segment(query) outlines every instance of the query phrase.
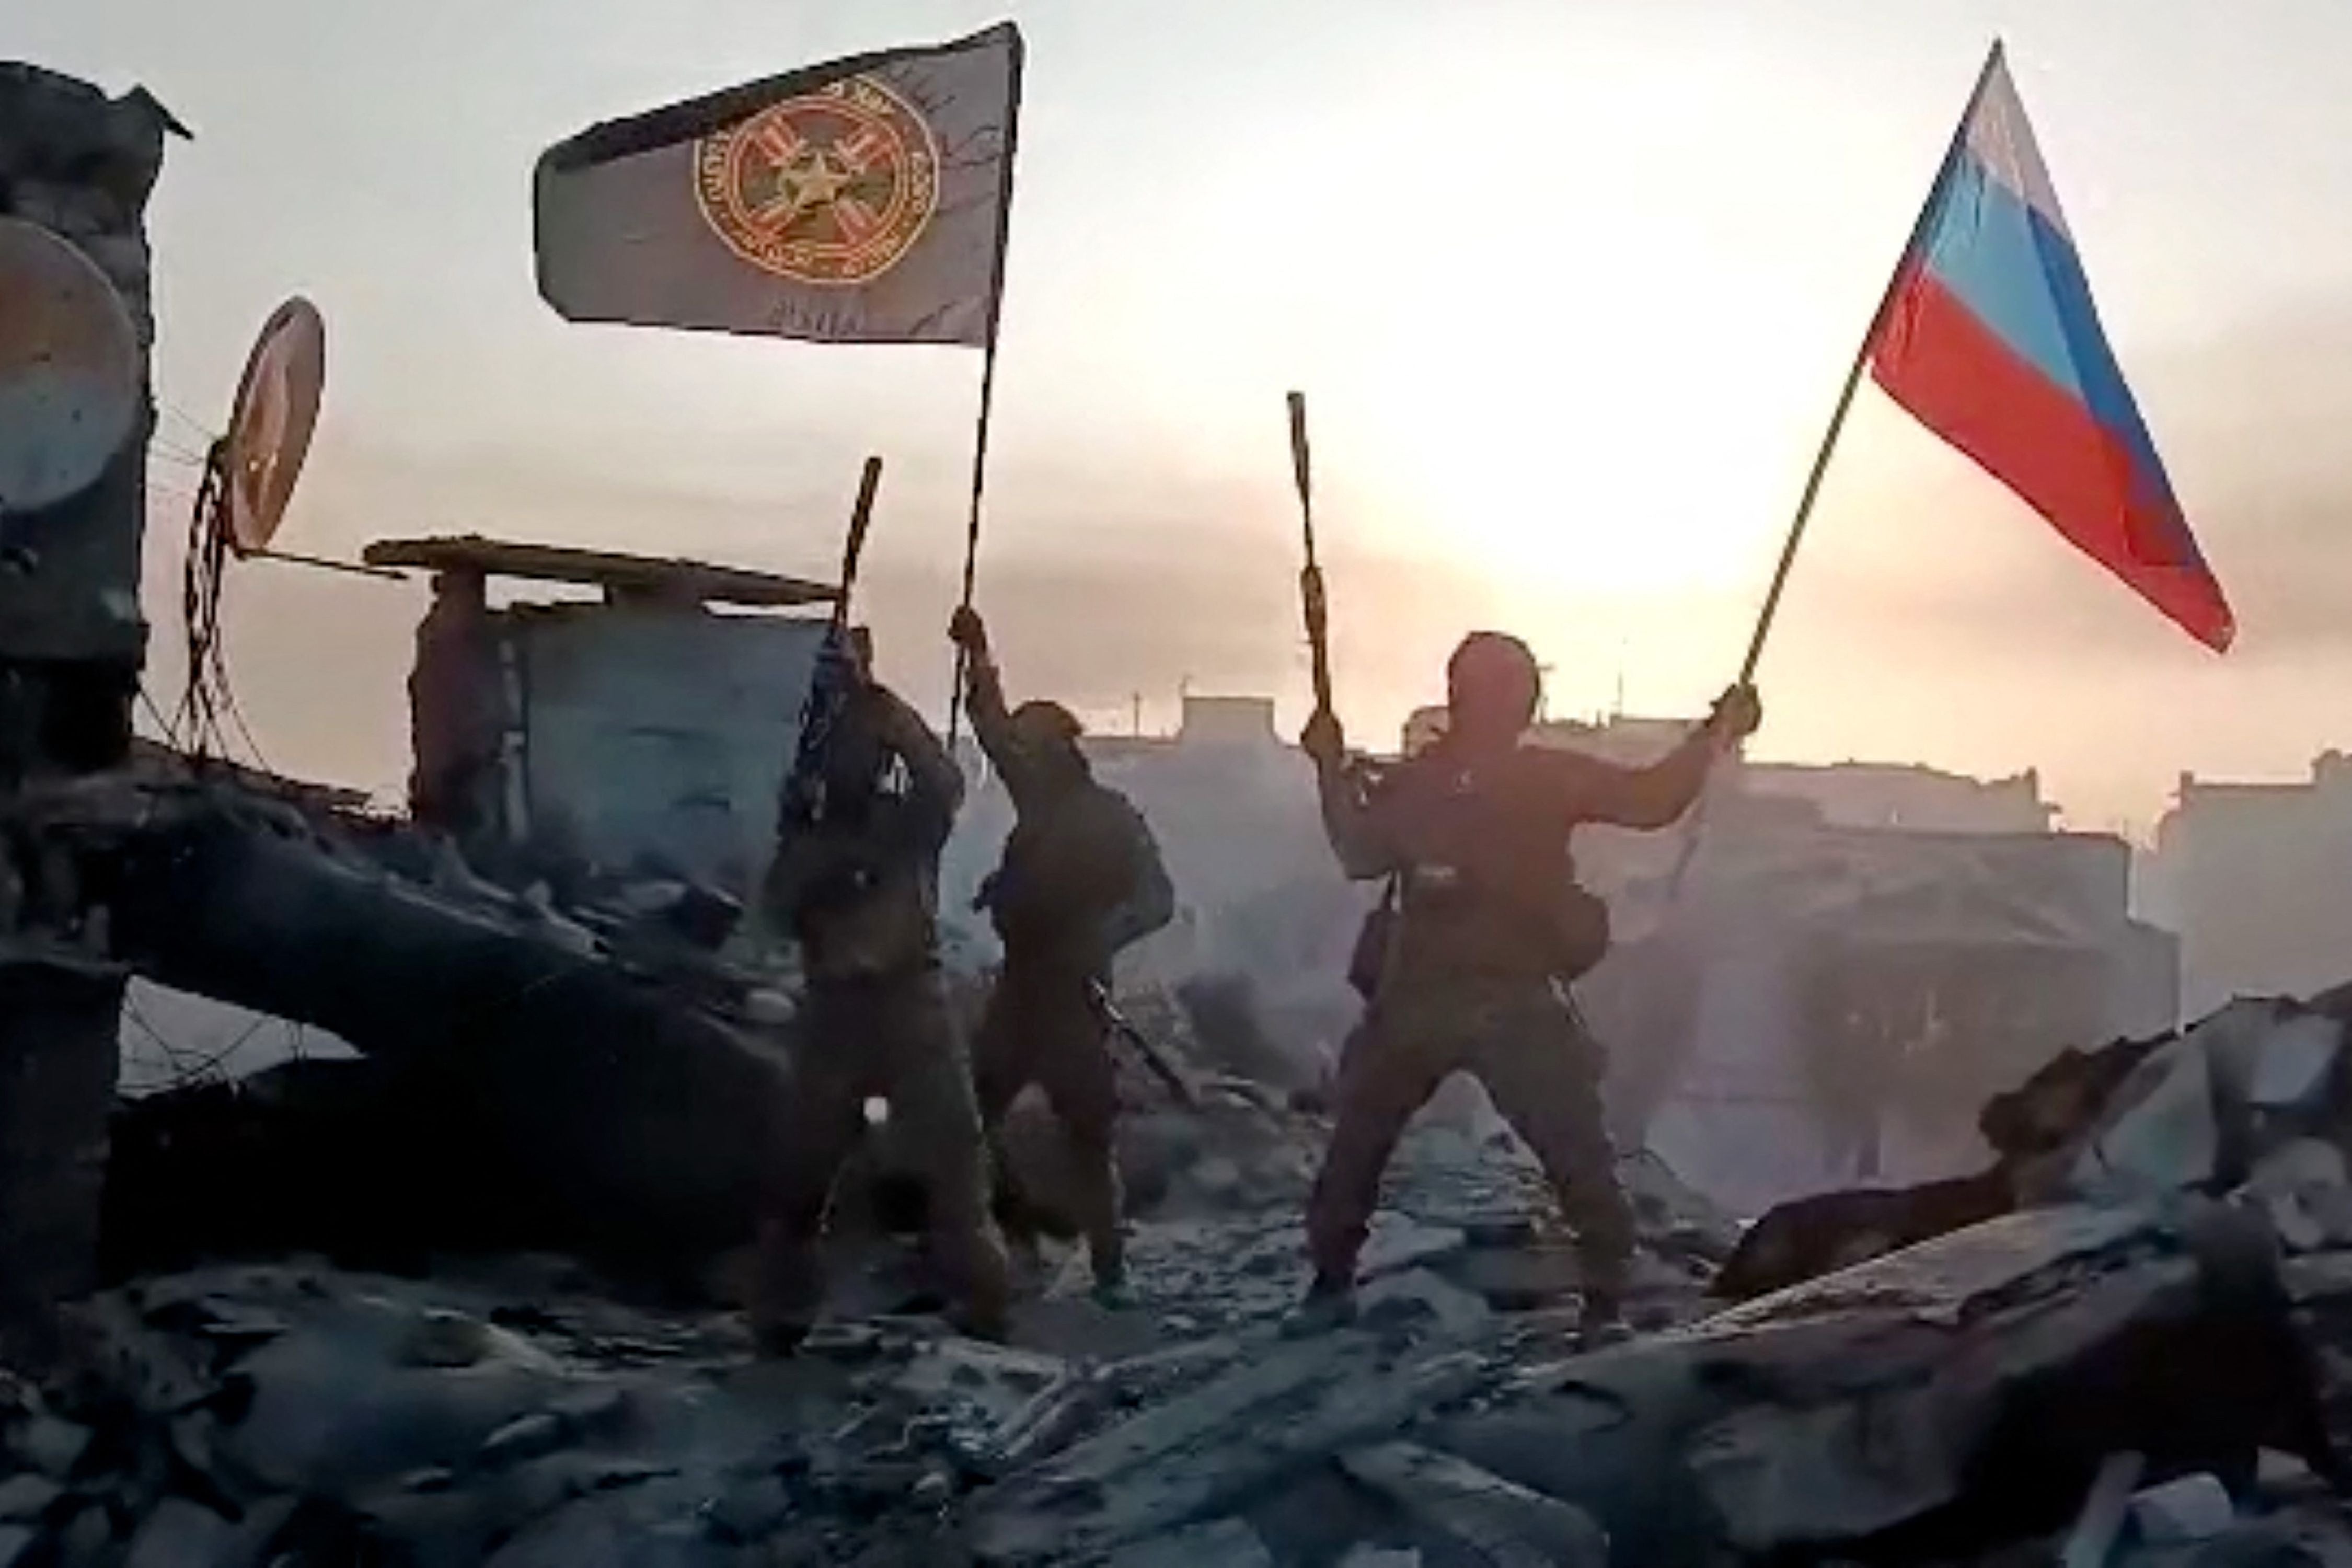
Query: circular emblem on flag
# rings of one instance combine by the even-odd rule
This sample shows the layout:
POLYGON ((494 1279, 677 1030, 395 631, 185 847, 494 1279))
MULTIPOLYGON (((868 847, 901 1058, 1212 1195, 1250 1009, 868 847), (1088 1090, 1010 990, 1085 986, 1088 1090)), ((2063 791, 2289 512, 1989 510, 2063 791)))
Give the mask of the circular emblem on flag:
POLYGON ((937 208, 939 157, 931 129, 912 104, 874 78, 857 76, 769 106, 746 120, 701 139, 695 149, 698 205, 716 234, 744 261, 795 282, 815 285, 857 285, 873 281, 897 264, 918 241, 937 208))

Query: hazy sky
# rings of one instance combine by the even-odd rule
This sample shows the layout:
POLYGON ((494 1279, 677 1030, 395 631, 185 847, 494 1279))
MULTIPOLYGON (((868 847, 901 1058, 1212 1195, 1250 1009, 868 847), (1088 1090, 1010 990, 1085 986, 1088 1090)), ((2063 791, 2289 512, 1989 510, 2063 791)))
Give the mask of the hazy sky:
MULTIPOLYGON (((870 603, 887 672, 935 706, 941 698, 978 355, 945 349, 855 349, 564 324, 534 297, 528 181, 538 151, 586 123, 842 52, 957 36, 1011 12, 1030 55, 982 589, 1014 681, 1124 725, 1131 691, 1164 723, 1178 688, 1276 690, 1291 723, 1304 706, 1281 392, 1302 385, 1312 401, 1343 709, 1357 734, 1387 742, 1469 624, 1519 629, 1552 664, 1555 711, 1604 706, 1622 669, 1630 707, 1692 711, 1728 678, 1834 389, 1991 35, 2002 33, 2120 355, 2243 628, 2238 652, 2215 660, 2105 578, 2004 492, 1866 392, 1766 662, 1767 755, 1916 759, 1990 773, 2037 763, 2077 824, 2151 821, 2179 772, 2294 775, 2322 745, 2352 742, 2352 460, 2340 456, 2352 401, 2352 9, 2338 0, 412 0, 382 7, 279 0, 11 0, 0 52, 160 95, 197 133, 173 150, 155 205, 166 440, 184 449, 221 420, 250 332, 285 293, 310 294, 330 321, 328 409, 285 542, 338 553, 381 534, 477 530, 825 573, 862 454, 888 458, 870 603)), ((404 772, 403 674, 421 592, 251 565, 231 584, 231 658, 247 712, 278 765, 385 788, 404 772)), ((163 493, 149 569, 163 678, 169 679, 183 500, 163 493)), ((184 491, 190 471, 166 453, 158 480, 184 491)))

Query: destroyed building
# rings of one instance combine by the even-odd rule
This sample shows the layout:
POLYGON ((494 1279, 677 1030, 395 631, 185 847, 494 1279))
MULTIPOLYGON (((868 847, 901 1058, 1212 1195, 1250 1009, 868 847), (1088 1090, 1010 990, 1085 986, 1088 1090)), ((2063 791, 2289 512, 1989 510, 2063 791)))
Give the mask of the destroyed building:
MULTIPOLYGON (((1577 837, 1580 874, 1611 900, 1619 945, 1580 989, 1612 1051, 1612 1112, 1620 1138, 1657 1147, 1703 1189, 1741 1212, 1848 1179, 1920 1179, 1971 1167, 1982 1154, 1968 1107, 2074 1040, 2168 1029, 2176 1020, 2177 946, 2169 933, 2131 918, 2129 846, 2112 836, 2053 832, 2036 773, 1988 782, 1913 765, 1765 763, 1740 757, 1717 773, 1693 826, 1670 835, 1590 827, 1577 837)), ((1653 761, 1688 731, 1689 722, 1620 718, 1601 725, 1554 721, 1537 729, 1543 743, 1580 747, 1628 766, 1653 761)))
MULTIPOLYGON (((125 759, 147 632, 138 602, 146 478, 146 437, 153 418, 147 358, 153 337, 145 205, 161 171, 167 135, 185 131, 143 88, 110 99, 90 85, 28 65, 0 62, 0 216, 64 239, 110 284, 134 331, 136 396, 131 433, 89 486, 6 520, 7 568, 0 571, 0 798, 29 784, 99 773, 125 759)), ((84 1290, 91 1282, 122 977, 17 931, 26 879, 11 856, 0 856, 0 1352, 39 1340, 47 1301, 84 1290)), ((10 336, 35 340, 31 300, 13 302, 10 336)), ((9 416, 32 422, 39 409, 26 406, 9 416)))
MULTIPOLYGON (((1361 1318, 1318 1333, 1285 1321, 1303 1271, 1297 1191, 1322 1127, 1251 1084, 1226 1082, 1130 1130, 1190 1179, 1138 1224, 1129 1310, 1088 1302, 1050 1249, 1006 1345, 960 1338, 926 1301, 918 1257, 860 1233, 830 1322, 787 1364, 758 1361, 725 1280, 792 1088, 793 1034, 675 903, 637 899, 646 883, 740 885, 766 832, 811 623, 712 609, 733 594, 805 591, 675 563, 458 542, 395 548, 444 576, 580 581, 598 602, 506 606, 452 581, 465 669, 496 675, 424 722, 466 788, 420 790, 426 827, 360 810, 332 791, 129 742, 138 438, 69 515, 32 517, 31 578, 58 618, 0 632, 0 1564, 9 1568, 570 1568, 982 1564, 994 1568, 1718 1568, 1802 1563, 2139 1568, 2352 1562, 2343 1444, 2352 1437, 2352 994, 2240 1002, 2183 1031, 2103 1045, 2117 994, 2118 846, 2073 835, 1898 832, 1719 798, 1690 902, 1783 945, 1702 942, 1709 1046, 1757 1017, 1775 1038, 1815 1032, 1821 1016, 1787 997, 1802 948, 1834 938, 1881 1058, 1947 1029, 1972 1072, 2003 1072, 1978 1115, 1991 1159, 1953 1183, 1822 1194, 1741 1229, 1645 1153, 1622 1163, 1641 1234, 1627 1342, 1595 1348, 1571 1330, 1579 1278, 1510 1144, 1424 1126, 1405 1143, 1365 1257, 1361 1318), (160 1097, 109 1122, 117 1011, 133 974, 343 1035, 358 1060, 160 1097), (526 883, 517 890, 446 862, 444 828, 526 883), (2083 1032, 2047 1061, 2009 1052, 2056 1019, 2083 1032)), ((0 67, 0 202, 123 262, 167 120, 148 99, 0 67)), ((1319 853, 1301 764, 1249 704, 1206 709, 1192 746, 1101 748, 1106 773, 1223 854, 1200 885, 1281 893, 1292 864, 1220 837, 1223 806, 1319 853)), ((144 268, 108 272, 142 310, 144 268)))
POLYGON ((1727 826, 1699 851, 1684 891, 1655 927, 1635 932, 1588 983, 1591 1003, 1605 1027, 1622 1027, 1628 1045, 1618 1066, 1620 1128, 1664 1153, 1705 1190, 1744 1213, 1801 1193, 1855 1180, 1919 1180, 1973 1168, 1982 1156, 1971 1110, 2001 1084, 2024 1077, 2071 1042, 2168 1029, 2174 976, 2170 937, 2127 917, 2128 845, 2100 835, 1918 834, 1816 826, 1749 835, 1727 826))
POLYGON ((621 878, 681 879, 744 895, 772 853, 776 801, 825 620, 775 612, 828 605, 837 594, 830 585, 734 567, 474 538, 383 541, 365 552, 369 563, 432 573, 436 600, 421 626, 410 684, 421 821, 451 831, 476 866, 595 868, 621 878), (490 608, 485 588, 491 580, 591 588, 596 599, 517 598, 490 608), (467 775, 451 786, 430 775, 455 771, 467 775))
POLYGON ((2209 780, 2184 773, 2142 868, 2144 899, 2150 916, 2180 933, 2183 1012, 2191 1016, 2216 1008, 2235 994, 2299 994, 2334 983, 2352 945, 2352 758, 2332 750, 2316 758, 2302 781, 2263 783, 2209 780))

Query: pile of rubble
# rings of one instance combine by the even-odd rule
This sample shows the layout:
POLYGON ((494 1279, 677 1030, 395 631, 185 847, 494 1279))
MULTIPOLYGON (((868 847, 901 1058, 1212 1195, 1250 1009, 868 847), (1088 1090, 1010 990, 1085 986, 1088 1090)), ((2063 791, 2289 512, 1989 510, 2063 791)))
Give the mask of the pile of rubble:
POLYGON ((836 1245, 836 1321, 790 1362, 756 1359, 737 1315, 705 1305, 632 1303, 575 1265, 508 1258, 397 1277, 301 1262, 196 1268, 122 1283, 80 1314, 78 1374, 0 1394, 0 1568, 362 1563, 1245 1564, 1379 1567, 1762 1562, 2352 1563, 2336 1436, 2352 1430, 2352 1229, 2345 1224, 2345 1007, 2243 1002, 2178 1037, 2066 1055, 1986 1109, 1996 1173, 1920 1194, 1832 1194, 1740 1230, 1645 1155, 1623 1164, 1642 1226, 1631 1342, 1587 1353, 1574 1337, 1577 1272, 1521 1151, 1437 1122, 1407 1138, 1367 1256, 1362 1316, 1346 1329, 1300 1336, 1287 1320, 1305 1271, 1297 1199, 1319 1128, 1271 1096, 1212 1086, 1196 1110, 1143 1102, 1139 1142, 1160 1140, 1162 1189, 1134 1228, 1132 1310, 1107 1311, 1088 1300, 1080 1252, 1048 1242, 1005 1346, 960 1340, 934 1315, 919 1260, 903 1240, 851 1226, 836 1245), (1725 1307, 1725 1284, 1914 1237, 1912 1244, 1725 1307))
POLYGON ((2345 1030, 2352 1016, 2352 987, 2305 1003, 2282 999, 2243 998, 2184 1031, 2150 1039, 2119 1041, 2090 1052, 2066 1049, 2013 1090, 1996 1096, 1982 1109, 1979 1127, 1997 1159, 1980 1173, 1906 1189, 1868 1189, 1809 1196, 1774 1209, 1751 1227, 1715 1285, 1718 1296, 1748 1299, 2005 1213, 2063 1202, 2122 1203, 2181 1193, 2228 1194, 2267 1213, 2292 1252, 2352 1247, 2352 1179, 2347 1179, 2346 1150, 2352 1147, 2352 1064, 2346 1061, 2345 1030))

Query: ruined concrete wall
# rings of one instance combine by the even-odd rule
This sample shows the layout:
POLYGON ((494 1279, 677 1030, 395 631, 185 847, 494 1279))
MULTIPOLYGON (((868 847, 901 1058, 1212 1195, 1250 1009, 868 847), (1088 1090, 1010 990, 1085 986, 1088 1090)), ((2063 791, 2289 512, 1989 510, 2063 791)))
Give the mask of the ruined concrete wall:
MULTIPOLYGON (((163 138, 173 121, 141 89, 111 100, 89 85, 25 65, 0 63, 0 214, 44 226, 75 244, 117 286, 132 318, 142 353, 152 343, 149 250, 143 226, 143 208, 161 165, 163 138)), ((52 507, 11 520, 10 531, 33 558, 30 571, 0 574, 0 660, 100 661, 135 667, 143 653, 144 629, 137 601, 147 437, 152 406, 142 411, 133 436, 97 485, 52 507)))
POLYGON ((2178 806, 2159 825, 2157 849, 2146 866, 2152 910, 2181 937, 2182 1011, 2191 1017, 2218 1007, 2235 994, 2302 994, 2334 984, 2352 944, 2352 778, 2333 752, 2314 761, 2308 783, 2240 784, 2182 779, 2178 806))
POLYGON ((522 731, 508 786, 527 836, 618 871, 641 864, 743 893, 762 868, 772 847, 777 792, 797 735, 799 711, 824 628, 822 621, 647 606, 566 605, 518 609, 498 617, 522 731))
MULTIPOLYGON (((48 1308, 94 1283, 99 1216, 122 983, 119 975, 49 954, 37 941, 0 927, 0 1355, 37 1361, 53 1348, 48 1308)), ((58 505, 9 520, 20 568, 0 574, 0 820, 15 779, 107 768, 123 759, 145 634, 137 602, 150 406, 99 483, 58 505)), ((142 90, 110 100, 92 86, 26 66, 0 63, 0 212, 55 230, 88 254, 124 296, 144 351, 152 339, 143 207, 157 174, 170 117, 142 90)), ((0 861, 0 883, 20 879, 0 861)))

